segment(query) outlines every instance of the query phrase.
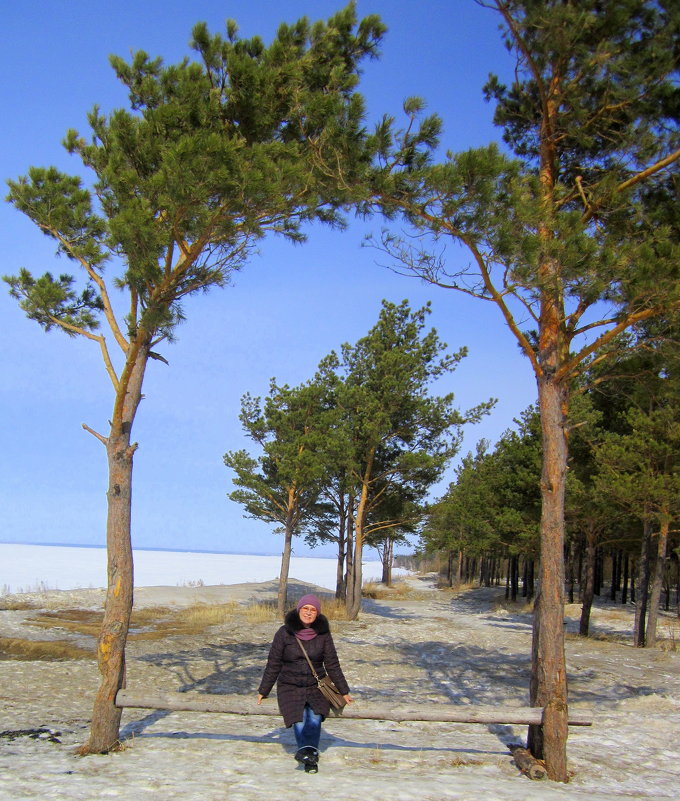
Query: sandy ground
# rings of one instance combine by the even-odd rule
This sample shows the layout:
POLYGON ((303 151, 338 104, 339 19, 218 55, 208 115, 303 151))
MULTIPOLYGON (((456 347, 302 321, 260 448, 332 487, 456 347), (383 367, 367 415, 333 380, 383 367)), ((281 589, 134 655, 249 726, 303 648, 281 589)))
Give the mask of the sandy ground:
MULTIPOLYGON (((680 732, 680 654, 674 651, 633 649, 628 642, 633 611, 604 603, 593 612, 593 638, 567 638, 570 705, 594 708, 595 726, 571 728, 569 744, 570 784, 532 782, 518 772, 506 746, 525 740, 526 727, 330 719, 323 726, 320 773, 308 776, 296 768, 294 738, 277 717, 242 717, 203 713, 124 710, 122 733, 125 749, 112 755, 78 758, 73 749, 86 739, 98 675, 94 661, 42 662, 0 661, 0 798, 10 800, 127 798, 193 801, 274 799, 342 801, 367 796, 386 801, 428 801, 436 799, 580 799, 584 800, 677 798, 680 732)), ((359 621, 334 623, 334 638, 357 705, 368 701, 526 705, 532 620, 528 614, 496 607, 500 589, 476 589, 455 596, 435 590, 432 577, 412 578, 418 599, 367 601, 359 621)), ((214 627, 200 637, 173 636, 164 640, 131 642, 128 649, 128 688, 244 694, 244 703, 252 703, 276 623, 241 624, 214 627)), ((169 606, 273 598, 276 586, 269 582, 225 587, 159 587, 136 589, 136 605, 169 606)), ((86 646, 92 638, 28 626, 33 610, 0 610, 0 637, 70 638, 86 646)), ((99 589, 34 594, 30 599, 46 608, 98 608, 103 597, 99 589)), ((567 632, 577 631, 579 607, 567 607, 567 632)), ((662 624, 670 632, 677 621, 667 616, 662 624)), ((291 589, 296 594, 312 587, 301 583, 291 589)))

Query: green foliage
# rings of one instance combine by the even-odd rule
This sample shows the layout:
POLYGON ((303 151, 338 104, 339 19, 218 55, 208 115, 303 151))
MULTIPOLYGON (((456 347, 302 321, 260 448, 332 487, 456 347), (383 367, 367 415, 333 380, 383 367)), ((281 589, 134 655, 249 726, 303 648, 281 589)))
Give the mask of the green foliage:
POLYGON ((507 155, 494 145, 449 155, 442 163, 434 163, 431 120, 424 120, 422 133, 417 127, 418 104, 409 105, 411 123, 405 131, 395 131, 391 121, 384 121, 378 131, 383 150, 372 174, 374 201, 389 217, 400 211, 414 227, 416 236, 405 238, 386 230, 375 245, 393 255, 396 270, 418 275, 429 282, 496 302, 538 375, 555 370, 558 380, 572 381, 595 350, 640 319, 650 318, 680 303, 677 198, 680 98, 677 86, 680 15, 674 6, 643 0, 575 3, 558 1, 498 0, 492 4, 502 17, 507 47, 517 56, 517 69, 509 86, 493 75, 485 88, 487 98, 496 102, 495 119, 511 152, 507 155), (469 252, 471 259, 451 257, 443 259, 446 242, 453 238, 469 252), (533 321, 537 331, 522 330, 523 320, 533 321))
MULTIPOLYGON (((343 413, 351 445, 346 466, 358 497, 364 491, 368 499, 363 523, 371 520, 384 495, 390 493, 396 485, 405 499, 410 492, 413 501, 422 499, 431 485, 439 479, 443 470, 459 447, 462 425, 478 420, 491 409, 494 401, 483 403, 463 414, 454 408, 454 395, 431 396, 428 391, 429 385, 444 374, 453 370, 466 354, 465 347, 450 355, 434 329, 425 331, 429 305, 413 312, 406 300, 398 305, 383 301, 379 320, 369 333, 353 346, 344 345, 339 367, 341 382, 338 388, 338 403, 343 413)), ((373 520, 372 526, 380 528, 382 521, 373 520)))
MULTIPOLYGON (((112 68, 129 93, 129 109, 117 109, 106 115, 96 106, 89 115, 90 140, 70 130, 63 143, 95 175, 91 188, 53 168, 31 168, 26 176, 9 183, 9 200, 56 242, 57 249, 84 267, 86 280, 95 283, 110 326, 115 327, 102 276, 106 260, 122 261, 123 271, 115 283, 131 294, 127 334, 134 339, 140 332, 147 342, 169 336, 182 317, 181 300, 187 295, 226 283, 244 263, 257 240, 272 231, 296 241, 304 240, 303 225, 313 219, 341 225, 340 208, 352 201, 354 178, 370 156, 363 127, 363 101, 355 91, 361 60, 375 57, 384 28, 375 15, 357 23, 353 2, 325 23, 302 20, 293 25, 282 25, 269 47, 258 38, 240 40, 235 23, 228 22, 226 36, 211 35, 203 22, 195 26, 191 45, 196 56, 171 65, 140 51, 129 58, 111 57, 112 68)), ((6 278, 33 318, 80 334, 92 326, 92 318, 73 313, 69 277, 59 282, 66 297, 60 300, 44 290, 52 279, 34 280, 24 272, 21 278, 6 278)), ((86 289, 79 302, 93 315, 101 308, 91 289, 86 289)))
POLYGON ((455 368, 466 352, 464 348, 450 355, 434 329, 426 331, 429 306, 412 312, 407 301, 397 305, 384 301, 377 324, 354 345, 343 344, 340 358, 333 352, 322 361, 314 380, 293 389, 273 383, 264 402, 247 394, 242 399, 241 421, 247 434, 262 448, 263 454, 255 460, 244 451, 226 453, 224 463, 234 471, 237 488, 229 497, 243 505, 249 515, 285 526, 294 518, 294 533, 306 533, 308 543, 331 539, 342 543, 344 534, 332 534, 334 521, 342 528, 350 515, 367 543, 377 545, 386 538, 399 539, 416 530, 423 514, 424 498, 459 447, 461 426, 486 414, 494 404, 492 400, 462 414, 454 408, 452 394, 440 397, 429 394, 429 384, 455 368))
POLYGON ((238 489, 229 494, 230 499, 243 505, 249 517, 279 524, 290 535, 298 534, 314 517, 318 510, 318 498, 328 471, 327 436, 333 412, 326 385, 317 380, 292 389, 285 385, 280 387, 272 380, 269 394, 264 402, 247 394, 242 399, 241 421, 245 432, 260 446, 262 453, 256 460, 244 450, 229 452, 224 456, 225 465, 235 473, 233 480, 238 489))
POLYGON ((428 550, 464 550, 469 556, 495 553, 536 555, 540 515, 541 437, 539 415, 533 407, 529 407, 516 422, 517 429, 506 431, 493 450, 489 451, 485 440, 479 443, 475 454, 468 453, 456 471, 456 480, 451 483, 445 495, 431 507, 423 534, 423 542, 428 550))
POLYGON ((49 271, 35 280, 28 271, 22 268, 17 276, 7 280, 11 296, 18 300, 22 309, 29 319, 35 320, 48 332, 56 323, 61 325, 67 334, 74 336, 81 330, 86 331, 96 330, 99 326, 98 312, 103 311, 103 304, 95 289, 88 284, 79 295, 72 289, 74 278, 63 273, 56 281, 49 271))

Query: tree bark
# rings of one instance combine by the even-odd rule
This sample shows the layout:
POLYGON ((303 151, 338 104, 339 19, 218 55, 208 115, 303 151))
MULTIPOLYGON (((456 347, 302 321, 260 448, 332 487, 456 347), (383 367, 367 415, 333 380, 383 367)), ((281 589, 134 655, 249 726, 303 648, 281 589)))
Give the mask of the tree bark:
POLYGON ((649 606, 645 647, 655 647, 657 639, 657 622, 666 556, 667 545, 670 523, 670 516, 664 513, 661 517, 660 531, 657 536, 656 548, 653 557, 653 569, 651 589, 649 600, 649 606))
POLYGON ((132 426, 141 397, 141 388, 148 358, 148 345, 132 346, 117 389, 109 437, 106 441, 109 476, 107 498, 107 589, 102 626, 98 640, 97 659, 101 682, 95 698, 89 740, 80 749, 80 754, 107 753, 118 746, 121 711, 115 704, 116 693, 125 685, 125 649, 133 603, 134 580, 131 535, 131 509, 133 457, 137 445, 130 443, 132 426))
POLYGON ((335 598, 341 600, 346 600, 346 582, 345 563, 347 551, 347 529, 349 518, 349 513, 344 504, 344 495, 341 495, 341 500, 338 529, 338 545, 335 598))
POLYGON ((287 588, 290 566, 290 562, 292 547, 293 529, 292 522, 289 518, 286 522, 284 534, 284 548, 282 554, 281 568, 280 572, 277 597, 277 612, 282 619, 286 613, 287 603, 287 588))
POLYGON ((370 478, 372 473, 374 453, 371 453, 367 462, 362 480, 361 492, 355 518, 354 537, 353 572, 351 587, 349 581, 346 607, 348 618, 355 621, 361 609, 362 587, 362 564, 365 514, 368 501, 368 491, 370 478))
POLYGON ((576 575, 575 564, 575 543, 572 537, 568 549, 568 558, 566 567, 567 571, 568 603, 572 604, 574 603, 575 579, 576 575))
POLYGON ((354 494, 350 492, 348 504, 348 513, 346 531, 346 563, 345 586, 345 595, 344 599, 347 608, 349 594, 353 586, 354 578, 354 511, 355 499, 354 494))
POLYGON ((567 387, 556 382, 548 374, 539 379, 538 384, 543 446, 543 462, 541 483, 542 507, 540 540, 541 544, 537 597, 535 604, 532 649, 532 669, 530 685, 530 704, 544 708, 542 726, 530 725, 528 742, 530 750, 536 758, 545 760, 549 778, 556 781, 568 781, 566 754, 568 723, 566 664, 564 646, 564 503, 567 461, 567 445, 565 429, 568 395, 567 387))
POLYGON ((590 522, 587 524, 586 537, 586 551, 585 580, 582 595, 582 609, 580 621, 579 632, 580 636, 588 636, 589 632, 589 623, 594 595, 595 575, 596 545, 596 540, 594 528, 590 522))
POLYGON ((393 559, 394 541, 391 539, 387 539, 382 550, 382 583, 386 586, 390 587, 392 584, 392 569, 393 559))
POLYGON ((650 556, 651 524, 646 519, 643 524, 643 535, 638 573, 638 584, 636 594, 636 603, 633 638, 635 647, 644 647, 646 639, 646 631, 645 627, 648 603, 650 566, 650 556))
POLYGON ((519 557, 517 554, 513 554, 511 560, 511 594, 510 598, 513 603, 517 601, 519 585, 519 557))

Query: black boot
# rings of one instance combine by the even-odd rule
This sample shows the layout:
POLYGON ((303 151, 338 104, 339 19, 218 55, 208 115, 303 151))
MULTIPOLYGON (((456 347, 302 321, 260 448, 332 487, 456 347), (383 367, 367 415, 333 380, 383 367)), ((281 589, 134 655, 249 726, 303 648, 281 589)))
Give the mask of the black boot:
POLYGON ((294 758, 301 763, 307 773, 318 773, 318 758, 319 754, 317 749, 312 746, 304 746, 297 751, 294 758))

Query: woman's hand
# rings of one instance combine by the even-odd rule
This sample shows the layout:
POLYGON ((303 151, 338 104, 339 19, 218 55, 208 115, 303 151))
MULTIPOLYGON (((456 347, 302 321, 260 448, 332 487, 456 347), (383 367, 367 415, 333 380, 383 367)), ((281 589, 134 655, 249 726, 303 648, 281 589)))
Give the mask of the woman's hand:
POLYGON ((347 694, 343 696, 344 699, 347 704, 350 704, 354 702, 354 699, 348 694, 347 694))
POLYGON ((265 697, 261 694, 258 694, 257 699, 257 705, 261 705, 262 702, 265 697))

